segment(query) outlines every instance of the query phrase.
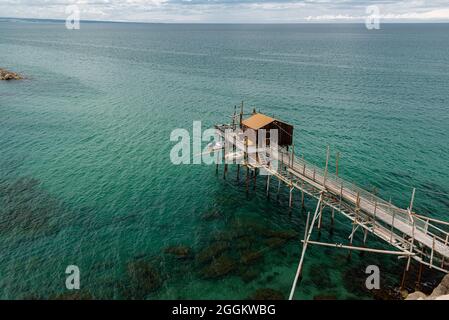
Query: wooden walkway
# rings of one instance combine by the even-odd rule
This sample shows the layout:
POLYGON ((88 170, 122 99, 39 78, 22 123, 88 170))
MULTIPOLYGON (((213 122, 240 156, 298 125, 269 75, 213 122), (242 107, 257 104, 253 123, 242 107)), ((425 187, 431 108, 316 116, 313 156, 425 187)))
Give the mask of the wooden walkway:
MULTIPOLYGON (((357 230, 362 230, 364 235, 364 247, 368 233, 372 234, 385 241, 398 250, 397 252, 387 252, 385 249, 383 253, 396 253, 408 258, 407 270, 411 259, 435 269, 449 273, 449 233, 441 228, 449 223, 429 218, 418 215, 413 211, 413 197, 409 208, 401 209, 369 192, 364 190, 328 171, 328 164, 324 170, 309 163, 283 148, 278 150, 267 148, 257 149, 253 146, 249 146, 239 133, 225 134, 225 130, 230 129, 230 125, 220 125, 215 128, 225 144, 233 146, 229 153, 238 151, 245 155, 239 163, 255 173, 264 170, 267 174, 267 194, 269 190, 270 178, 275 177, 290 188, 290 207, 292 203, 292 194, 295 189, 302 193, 302 200, 306 194, 318 200, 317 210, 313 221, 317 220, 318 228, 321 228, 322 210, 325 205, 332 209, 332 222, 334 218, 334 211, 348 218, 352 225, 352 232, 349 238, 351 248, 354 235, 357 230), (273 165, 276 161, 278 165, 273 165)), ((343 247, 343 244, 330 244, 320 243, 327 246, 343 247)), ((375 252, 381 252, 382 250, 371 249, 375 252)), ((309 244, 320 244, 316 241, 309 244)), ((328 151, 327 164, 329 159, 328 151)))

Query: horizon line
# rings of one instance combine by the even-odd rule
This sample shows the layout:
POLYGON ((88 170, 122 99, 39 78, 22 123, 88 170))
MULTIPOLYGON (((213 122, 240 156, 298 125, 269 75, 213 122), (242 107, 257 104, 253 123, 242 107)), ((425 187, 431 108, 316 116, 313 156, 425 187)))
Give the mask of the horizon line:
MULTIPOLYGON (((86 19, 81 19, 80 22, 91 23, 117 23, 140 24, 199 24, 236 25, 269 25, 267 24, 276 25, 283 25, 304 24, 364 24, 364 21, 347 20, 343 20, 335 21, 331 20, 327 21, 309 21, 287 22, 197 22, 199 21, 191 22, 179 22, 181 21, 165 22, 138 21, 118 20, 108 20, 86 19)), ((449 21, 445 20, 438 21, 438 20, 433 21, 431 20, 423 20, 409 21, 405 20, 391 21, 386 20, 381 23, 384 24, 449 24, 449 21)), ((47 21, 64 22, 66 21, 66 19, 58 18, 41 18, 19 17, 4 17, 0 16, 0 19, 29 20, 47 21)))

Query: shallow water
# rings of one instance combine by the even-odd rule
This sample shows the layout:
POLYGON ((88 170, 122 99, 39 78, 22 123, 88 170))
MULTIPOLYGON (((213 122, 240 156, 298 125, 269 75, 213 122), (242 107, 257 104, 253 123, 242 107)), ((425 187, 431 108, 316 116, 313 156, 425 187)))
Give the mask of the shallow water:
MULTIPOLYGON (((247 298, 260 288, 272 288, 287 296, 296 270, 306 215, 299 207, 300 195, 296 194, 293 212, 288 212, 288 194, 284 189, 279 201, 266 199, 261 178, 257 190, 246 197, 245 187, 235 181, 235 168, 231 168, 227 181, 215 175, 215 167, 202 165, 176 166, 169 161, 170 133, 175 128, 191 129, 193 120, 202 120, 204 128, 227 120, 235 105, 244 99, 248 109, 255 107, 295 125, 295 150, 310 161, 323 166, 326 145, 341 153, 340 174, 406 208, 413 187, 418 187, 415 206, 420 213, 447 220, 449 184, 447 159, 449 140, 449 25, 383 25, 380 31, 368 31, 361 25, 182 25, 83 23, 80 31, 67 31, 62 23, 1 21, 0 26, 0 66, 25 74, 27 81, 0 83, 0 298, 55 298, 65 294, 65 266, 75 264, 81 269, 81 298, 247 298), (163 251, 174 244, 191 247, 190 257, 180 260, 163 251), (206 261, 199 259, 215 248, 217 242, 221 244, 218 256, 206 261), (278 232, 287 231, 292 237, 284 240, 278 232), (256 260, 241 263, 250 252, 256 260), (223 270, 215 268, 217 259, 223 270)), ((372 263, 381 265, 383 287, 397 287, 403 263, 394 258, 370 254, 353 254, 349 263, 346 251, 311 247, 307 253, 304 276, 295 298, 310 299, 321 295, 344 299, 373 297, 364 290, 364 268, 372 263)), ((344 219, 338 217, 332 234, 328 215, 324 219, 323 241, 346 242, 350 227, 344 219)), ((306 201, 307 210, 314 210, 314 200, 306 201)), ((370 245, 389 248, 372 238, 370 245)))

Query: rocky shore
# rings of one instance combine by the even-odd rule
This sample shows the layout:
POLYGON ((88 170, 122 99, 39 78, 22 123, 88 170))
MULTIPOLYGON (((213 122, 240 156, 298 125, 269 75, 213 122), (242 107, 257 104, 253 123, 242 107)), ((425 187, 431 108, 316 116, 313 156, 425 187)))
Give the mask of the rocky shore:
POLYGON ((16 73, 0 68, 0 80, 22 80, 23 78, 22 76, 16 73))
POLYGON ((449 274, 442 279, 442 280, 438 286, 434 289, 430 295, 426 295, 426 294, 420 291, 416 291, 410 294, 409 293, 405 299, 406 300, 449 300, 449 274))

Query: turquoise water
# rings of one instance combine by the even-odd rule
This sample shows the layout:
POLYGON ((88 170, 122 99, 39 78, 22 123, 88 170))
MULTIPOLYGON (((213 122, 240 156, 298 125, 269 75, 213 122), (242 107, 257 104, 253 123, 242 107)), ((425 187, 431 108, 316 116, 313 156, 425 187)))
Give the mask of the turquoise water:
MULTIPOLYGON (((67 294, 64 270, 70 263, 79 266, 81 273, 80 297, 127 299, 248 298, 259 288, 272 288, 287 296, 296 270, 306 215, 299 207, 300 195, 296 194, 294 209, 288 213, 288 193, 284 189, 279 200, 265 198, 261 178, 257 190, 245 195, 245 186, 237 184, 233 167, 226 181, 215 175, 215 167, 203 165, 177 166, 170 164, 170 132, 177 127, 191 130, 193 120, 202 120, 204 128, 227 120, 235 105, 244 99, 248 109, 255 107, 295 125, 295 151, 317 165, 324 165, 326 145, 341 153, 340 174, 406 208, 414 185, 417 189, 415 208, 422 214, 448 219, 449 199, 448 155, 449 135, 449 25, 383 25, 380 31, 367 31, 363 25, 174 25, 83 23, 80 31, 67 31, 62 22, 0 21, 0 66, 25 74, 25 82, 0 82, 0 298, 52 298, 67 294), (191 251, 187 259, 179 259, 165 251, 168 246, 187 245, 191 251), (214 251, 219 252, 214 259, 203 259, 214 251)), ((373 298, 364 288, 363 272, 368 264, 380 264, 383 287, 397 287, 403 266, 402 260, 371 254, 354 254, 349 263, 346 252, 312 246, 307 254, 304 276, 295 296, 300 300, 328 296, 340 299, 373 298)), ((332 233, 328 215, 324 218, 323 241, 346 242, 350 226, 339 216, 332 233)), ((370 246, 389 248, 373 238, 370 246)), ((307 210, 314 210, 314 200, 306 201, 307 210)))

